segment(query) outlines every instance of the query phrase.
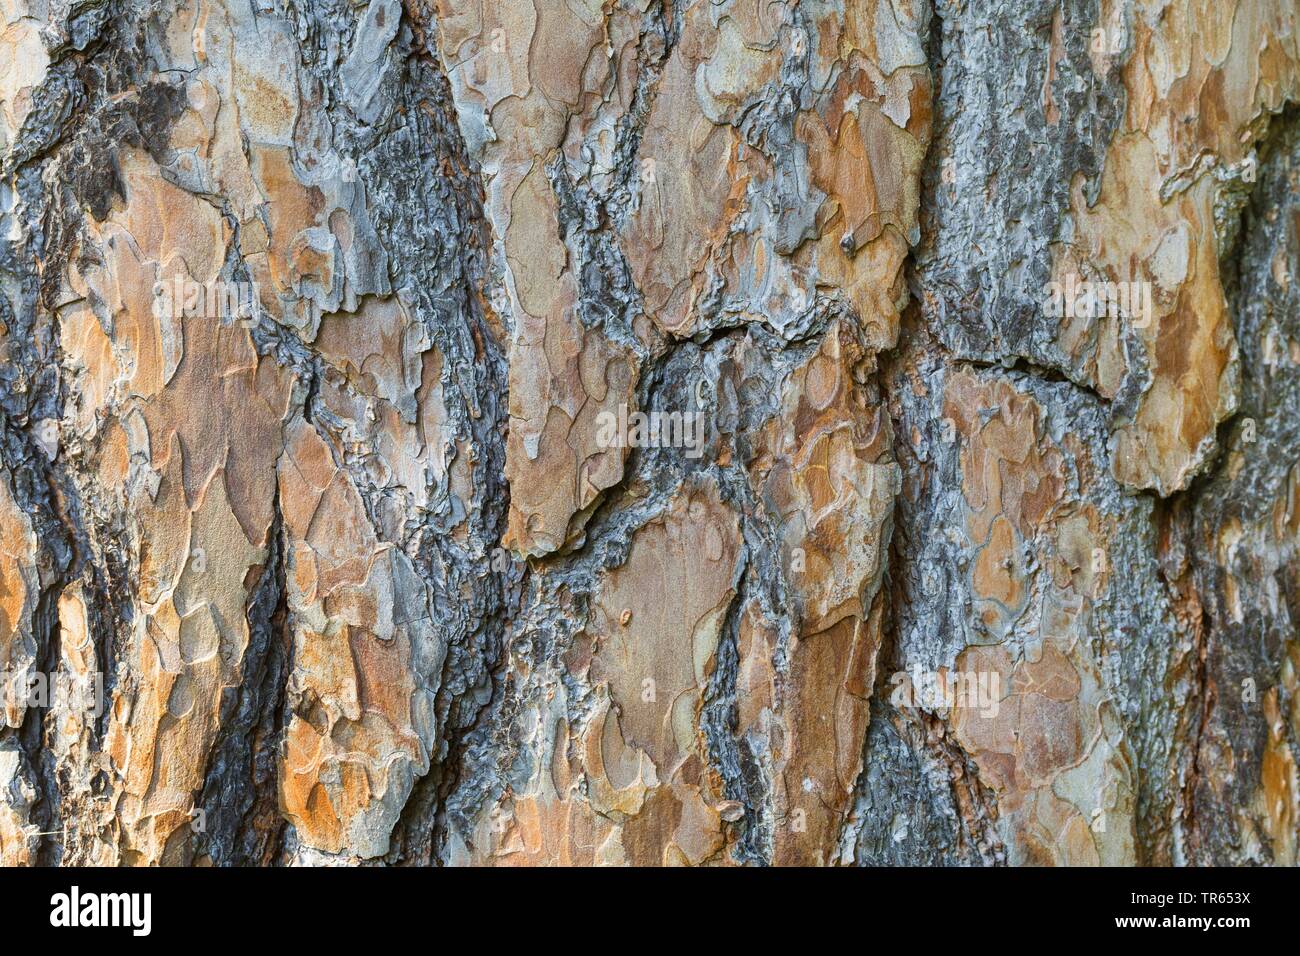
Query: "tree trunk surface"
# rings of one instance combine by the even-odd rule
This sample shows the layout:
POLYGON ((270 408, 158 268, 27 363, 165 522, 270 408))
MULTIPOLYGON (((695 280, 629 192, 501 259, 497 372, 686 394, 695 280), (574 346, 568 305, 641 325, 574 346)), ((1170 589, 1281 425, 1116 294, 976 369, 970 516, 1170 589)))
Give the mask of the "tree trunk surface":
POLYGON ((11 865, 1296 864, 1300 808, 1300 11, 1288 0, 6 0, 0 56, 0 863, 11 865))

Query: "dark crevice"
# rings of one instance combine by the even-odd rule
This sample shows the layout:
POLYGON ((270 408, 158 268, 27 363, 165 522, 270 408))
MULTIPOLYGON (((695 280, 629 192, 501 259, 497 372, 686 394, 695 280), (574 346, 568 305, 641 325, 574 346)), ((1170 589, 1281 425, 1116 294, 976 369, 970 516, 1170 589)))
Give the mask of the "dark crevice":
POLYGON ((218 734, 211 750, 196 808, 200 812, 192 822, 194 859, 219 866, 268 865, 278 859, 286 825, 278 810, 277 765, 290 715, 286 690, 292 666, 293 643, 288 624, 287 588, 285 563, 287 552, 278 488, 273 501, 273 521, 268 533, 267 558, 259 580, 250 593, 245 613, 249 639, 243 658, 241 683, 223 690, 218 734))
MULTIPOLYGON (((1230 521, 1248 526, 1269 498, 1265 477, 1294 463, 1297 448, 1294 424, 1279 420, 1275 409, 1287 407, 1286 394, 1295 395, 1294 375, 1280 378, 1259 357, 1260 316, 1284 304, 1258 298, 1265 292, 1247 279, 1269 273, 1270 262, 1255 259, 1271 252, 1267 243, 1260 248, 1255 236, 1273 229, 1279 215, 1278 184, 1287 174, 1286 156, 1294 153, 1300 128, 1300 105, 1289 104, 1271 119, 1256 146, 1259 176, 1252 184, 1230 183, 1221 206, 1236 211, 1225 231, 1228 243, 1220 252, 1220 271, 1232 327, 1240 349, 1241 401, 1235 413, 1217 426, 1215 452, 1187 487, 1156 504, 1166 553, 1161 569, 1162 584, 1173 599, 1187 608, 1183 625, 1191 634, 1191 689, 1182 711, 1186 733, 1177 757, 1184 769, 1175 808, 1183 833, 1183 850, 1189 863, 1239 861, 1244 848, 1222 846, 1225 839, 1236 842, 1235 825, 1225 826, 1223 807, 1197 805, 1209 785, 1216 794, 1218 785, 1205 779, 1216 767, 1205 764, 1206 748, 1218 746, 1224 733, 1231 734, 1233 751, 1248 753, 1235 786, 1259 778, 1255 750, 1264 735, 1258 708, 1244 715, 1231 708, 1219 713, 1221 705, 1240 690, 1230 684, 1241 677, 1243 661, 1249 661, 1261 695, 1271 679, 1268 646, 1269 619, 1250 622, 1257 609, 1247 609, 1246 631, 1224 617, 1221 592, 1225 584, 1219 558, 1202 553, 1197 542, 1215 538, 1230 521), (1245 637, 1252 647, 1238 646, 1245 637)), ((1271 857, 1266 844, 1260 850, 1271 857)))

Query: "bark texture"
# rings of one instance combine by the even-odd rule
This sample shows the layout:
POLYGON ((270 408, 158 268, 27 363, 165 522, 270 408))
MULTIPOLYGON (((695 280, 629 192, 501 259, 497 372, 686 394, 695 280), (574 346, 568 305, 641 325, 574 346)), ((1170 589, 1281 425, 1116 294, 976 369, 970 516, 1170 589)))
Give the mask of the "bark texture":
POLYGON ((1300 11, 1285 0, 0 0, 0 863, 9 865, 556 864, 1296 864, 1300 803, 1300 11), (1051 292, 1086 282, 1136 290, 1117 309, 1053 311, 1051 292))

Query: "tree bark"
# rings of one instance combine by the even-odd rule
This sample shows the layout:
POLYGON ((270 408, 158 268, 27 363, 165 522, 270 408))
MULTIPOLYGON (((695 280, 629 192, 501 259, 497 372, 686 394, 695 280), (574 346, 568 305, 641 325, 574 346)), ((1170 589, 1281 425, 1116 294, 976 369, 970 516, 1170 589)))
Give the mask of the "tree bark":
POLYGON ((1296 864, 1300 733, 1300 16, 1293 0, 357 0, 13 0, 0 45, 0 863, 8 865, 1296 864))

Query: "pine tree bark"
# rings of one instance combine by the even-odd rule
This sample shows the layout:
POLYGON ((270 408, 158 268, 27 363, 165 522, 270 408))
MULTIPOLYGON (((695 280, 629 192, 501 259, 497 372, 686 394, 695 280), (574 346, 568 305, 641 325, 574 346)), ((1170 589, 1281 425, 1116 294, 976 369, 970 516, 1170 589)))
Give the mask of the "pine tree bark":
POLYGON ((0 863, 7 865, 1296 864, 1300 733, 1300 18, 1293 0, 365 0, 13 0, 5 6, 0 59, 0 863))

